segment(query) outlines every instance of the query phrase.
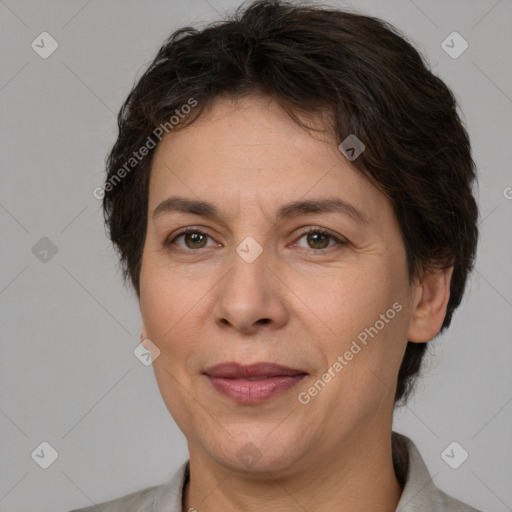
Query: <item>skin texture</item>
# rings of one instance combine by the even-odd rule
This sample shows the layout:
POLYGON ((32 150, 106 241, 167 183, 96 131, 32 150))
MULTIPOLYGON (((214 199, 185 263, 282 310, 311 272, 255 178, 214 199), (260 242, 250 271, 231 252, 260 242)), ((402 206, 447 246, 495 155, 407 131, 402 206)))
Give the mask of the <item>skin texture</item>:
MULTIPOLYGON (((396 379, 407 341, 426 342, 438 333, 446 311, 452 269, 424 274, 412 283, 408 280, 404 243, 390 203, 340 152, 333 136, 326 131, 313 134, 297 125, 272 99, 253 94, 239 101, 220 97, 196 122, 182 130, 168 133, 156 150, 151 171, 147 231, 141 271, 140 305, 143 322, 142 336, 151 340, 161 352, 153 364, 158 385, 167 408, 188 440, 191 479, 185 493, 184 510, 212 511, 271 510, 346 511, 395 511, 401 491, 393 470, 390 437, 396 379), (267 360, 309 373, 297 386, 260 404, 238 404, 218 393, 203 373, 207 367, 227 360, 248 364, 267 360), (350 347, 357 335, 374 324, 397 302, 402 308, 306 406, 298 401, 299 393, 311 387, 350 347), (365 214, 367 224, 339 212, 306 214, 275 221, 276 209, 289 201, 341 198, 365 214), (164 200, 173 195, 215 203, 223 219, 213 219, 189 213, 165 212, 153 218, 153 211, 164 200), (250 264, 237 254, 236 248, 249 235, 262 247, 262 253, 250 264), (175 236, 185 227, 193 227, 208 237, 175 236), (309 227, 330 231, 332 238, 306 234, 309 227), (249 467, 239 455, 250 448, 256 454, 249 467)), ((304 117, 313 127, 322 128, 320 117, 304 117)))

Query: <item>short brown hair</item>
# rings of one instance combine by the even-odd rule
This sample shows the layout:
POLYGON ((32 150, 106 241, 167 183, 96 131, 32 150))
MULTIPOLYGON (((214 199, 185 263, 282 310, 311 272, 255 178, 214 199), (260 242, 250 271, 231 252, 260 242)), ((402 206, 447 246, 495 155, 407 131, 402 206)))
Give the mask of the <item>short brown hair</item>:
MULTIPOLYGON (((456 99, 444 82, 430 71, 422 56, 394 27, 377 18, 325 7, 299 5, 277 0, 259 0, 240 8, 227 20, 211 24, 200 30, 190 27, 177 30, 163 44, 154 60, 129 94, 118 115, 119 136, 107 158, 107 176, 103 204, 105 220, 112 241, 119 253, 124 276, 139 294, 139 277, 146 230, 149 181, 153 148, 143 159, 131 161, 134 153, 154 138, 155 129, 162 124, 175 130, 188 126, 221 94, 237 98, 259 91, 273 98, 293 117, 297 111, 315 112, 326 109, 333 114, 333 126, 339 143, 353 133, 366 145, 365 151, 352 163, 391 200, 404 239, 410 279, 422 270, 454 266, 448 307, 441 331, 449 326, 454 311, 461 301, 467 277, 473 266, 478 234, 477 225, 478 209, 471 190, 476 175, 469 138, 457 112, 456 99), (192 97, 197 105, 176 127, 169 127, 169 121, 192 97), (132 169, 125 167, 130 160, 132 169)), ((395 402, 406 401, 428 344, 409 342, 399 372, 395 402)))

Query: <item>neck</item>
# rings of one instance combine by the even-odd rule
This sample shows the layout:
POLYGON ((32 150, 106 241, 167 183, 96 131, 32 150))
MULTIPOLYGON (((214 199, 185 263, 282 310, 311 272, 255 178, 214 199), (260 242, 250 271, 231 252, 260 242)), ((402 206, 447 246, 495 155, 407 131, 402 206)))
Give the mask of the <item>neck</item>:
POLYGON ((183 502, 185 511, 196 510, 203 512, 216 512, 220 510, 227 512, 249 512, 270 509, 282 512, 301 510, 312 512, 360 512, 371 510, 382 512, 395 512, 402 490, 394 471, 392 455, 391 434, 388 430, 383 436, 364 440, 357 435, 334 452, 331 447, 324 454, 316 452, 314 461, 310 460, 305 464, 297 464, 298 469, 285 475, 275 472, 265 472, 252 475, 227 468, 216 463, 204 453, 190 448, 190 481, 185 490, 183 502))

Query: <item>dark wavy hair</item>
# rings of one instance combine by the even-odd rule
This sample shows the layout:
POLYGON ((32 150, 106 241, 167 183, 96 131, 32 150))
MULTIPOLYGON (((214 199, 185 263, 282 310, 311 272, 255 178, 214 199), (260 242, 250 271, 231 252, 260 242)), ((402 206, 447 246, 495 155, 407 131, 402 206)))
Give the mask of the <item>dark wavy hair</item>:
MULTIPOLYGON (((106 160, 108 173, 103 198, 104 217, 110 237, 119 254, 124 278, 130 280, 137 294, 147 222, 148 186, 154 147, 142 158, 133 159, 163 123, 167 131, 187 128, 220 94, 238 98, 257 92, 273 98, 298 122, 297 113, 327 111, 332 114, 332 127, 339 143, 352 133, 365 143, 366 150, 352 163, 390 199, 400 226, 406 250, 409 275, 411 280, 425 270, 454 266, 449 301, 441 332, 449 326, 455 309, 460 304, 468 274, 473 267, 478 235, 477 224, 478 210, 471 188, 476 177, 468 135, 458 115, 456 99, 444 82, 430 71, 422 55, 391 25, 373 17, 317 5, 311 6, 276 0, 259 0, 238 8, 230 18, 200 28, 186 27, 175 31, 162 45, 155 58, 130 92, 118 115, 119 136, 106 160), (192 97, 196 103, 195 109, 182 110, 192 97), (180 113, 180 123, 171 127, 169 120, 180 113)), ((398 377, 394 404, 406 402, 428 344, 408 342, 398 377)))

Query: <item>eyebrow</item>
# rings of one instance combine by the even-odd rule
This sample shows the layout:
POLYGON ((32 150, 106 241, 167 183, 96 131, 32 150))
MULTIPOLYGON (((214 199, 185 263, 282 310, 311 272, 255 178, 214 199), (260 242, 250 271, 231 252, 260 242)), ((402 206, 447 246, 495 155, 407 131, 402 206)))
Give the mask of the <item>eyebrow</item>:
MULTIPOLYGON (((275 217, 275 221, 281 220, 307 214, 330 213, 339 213, 350 217, 354 220, 361 224, 368 224, 369 220, 364 213, 349 203, 339 198, 338 197, 320 199, 295 201, 281 206, 278 210, 275 217)), ((219 211, 215 205, 206 201, 194 200, 179 196, 172 196, 161 202, 154 210, 152 215, 153 219, 165 213, 179 212, 196 215, 212 219, 217 219, 224 220, 224 216, 219 211)))

